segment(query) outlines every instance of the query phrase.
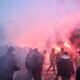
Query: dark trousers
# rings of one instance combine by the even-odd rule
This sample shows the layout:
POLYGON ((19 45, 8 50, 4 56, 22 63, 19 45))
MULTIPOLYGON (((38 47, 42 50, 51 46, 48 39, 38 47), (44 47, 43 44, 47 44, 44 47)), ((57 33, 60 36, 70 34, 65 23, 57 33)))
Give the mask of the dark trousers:
POLYGON ((14 80, 11 78, 0 78, 0 80, 14 80))
POLYGON ((41 79, 42 77, 42 68, 35 68, 33 69, 32 70, 32 75, 34 79, 35 80, 43 80, 41 79))
POLYGON ((80 80, 80 67, 77 67, 76 74, 76 80, 80 80))
POLYGON ((68 77, 62 77, 62 80, 70 80, 70 77, 66 78, 68 77))
POLYGON ((50 65, 47 71, 49 71, 52 66, 53 68, 54 74, 56 74, 55 69, 55 64, 50 64, 50 65))

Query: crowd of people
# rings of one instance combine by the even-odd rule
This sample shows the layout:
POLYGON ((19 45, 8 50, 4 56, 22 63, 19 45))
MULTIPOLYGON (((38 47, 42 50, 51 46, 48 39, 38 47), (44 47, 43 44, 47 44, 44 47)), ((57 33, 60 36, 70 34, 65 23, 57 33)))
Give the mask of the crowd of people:
MULTIPOLYGON (((80 51, 77 52, 79 55, 75 62, 76 62, 76 69, 74 69, 74 64, 69 54, 69 52, 65 51, 64 48, 61 48, 61 51, 59 53, 55 54, 55 48, 52 48, 51 52, 49 53, 50 55, 50 65, 46 70, 47 74, 52 66, 52 68, 54 73, 54 75, 56 75, 55 79, 53 80, 59 80, 59 76, 61 76, 62 80, 71 80, 69 79, 73 76, 75 80, 80 80, 80 51), (57 71, 55 68, 56 65, 57 71)), ((25 61, 25 65, 28 76, 27 78, 26 76, 26 80, 42 80, 42 76, 44 61, 45 57, 43 56, 46 54, 47 50, 45 50, 41 53, 42 52, 39 52, 38 48, 33 48, 35 49, 30 48, 26 56, 25 61)), ((15 53, 14 55, 15 48, 13 47, 9 47, 5 55, 1 56, 0 59, 0 80, 14 80, 13 77, 16 71, 17 71, 21 70, 21 68, 18 64, 16 59, 15 58, 15 53)))

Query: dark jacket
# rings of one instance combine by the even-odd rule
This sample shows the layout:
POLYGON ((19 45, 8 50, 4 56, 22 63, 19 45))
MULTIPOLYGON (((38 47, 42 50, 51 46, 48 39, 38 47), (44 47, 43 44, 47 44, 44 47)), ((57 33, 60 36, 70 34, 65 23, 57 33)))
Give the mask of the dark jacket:
POLYGON ((77 67, 76 72, 76 80, 80 80, 80 67, 77 67))
POLYGON ((43 58, 42 53, 41 55, 38 51, 37 53, 28 53, 27 58, 26 56, 25 64, 26 68, 33 68, 42 67, 43 63, 43 58))
POLYGON ((3 80, 13 80, 14 71, 20 70, 19 69, 17 66, 16 62, 14 58, 14 55, 12 54, 7 54, 3 56, 0 58, 0 79, 3 80))
POLYGON ((70 76, 75 73, 74 72, 73 64, 69 56, 67 55, 63 55, 59 61, 57 65, 57 69, 60 76, 61 75, 63 77, 72 77, 70 76))
POLYGON ((77 65, 76 74, 76 80, 80 80, 80 56, 77 61, 77 65))

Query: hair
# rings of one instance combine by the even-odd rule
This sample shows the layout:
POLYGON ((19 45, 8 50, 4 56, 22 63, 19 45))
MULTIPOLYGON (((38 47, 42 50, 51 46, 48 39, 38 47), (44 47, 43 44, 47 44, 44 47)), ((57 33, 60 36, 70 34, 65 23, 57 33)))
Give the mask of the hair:
POLYGON ((52 47, 52 51, 55 51, 54 47, 53 49, 52 47))
POLYGON ((64 48, 61 48, 61 51, 64 51, 64 48))
POLYGON ((77 52, 80 56, 80 51, 78 51, 77 52))
POLYGON ((10 46, 12 47, 9 47, 7 53, 10 53, 14 51, 14 47, 10 46))
POLYGON ((38 48, 34 48, 33 52, 34 50, 34 52, 38 52, 38 48))
POLYGON ((68 55, 68 52, 65 52, 62 54, 67 55, 68 55))

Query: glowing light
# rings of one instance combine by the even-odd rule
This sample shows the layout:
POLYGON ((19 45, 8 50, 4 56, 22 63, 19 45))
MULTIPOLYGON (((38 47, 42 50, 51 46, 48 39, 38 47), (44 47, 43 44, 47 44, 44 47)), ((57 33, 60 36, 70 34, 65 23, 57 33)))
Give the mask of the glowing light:
POLYGON ((65 47, 70 48, 71 48, 70 44, 66 42, 64 44, 65 47))
POLYGON ((60 52, 61 48, 57 46, 55 48, 55 53, 58 54, 56 53, 60 52))

